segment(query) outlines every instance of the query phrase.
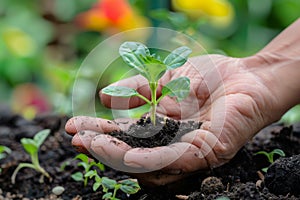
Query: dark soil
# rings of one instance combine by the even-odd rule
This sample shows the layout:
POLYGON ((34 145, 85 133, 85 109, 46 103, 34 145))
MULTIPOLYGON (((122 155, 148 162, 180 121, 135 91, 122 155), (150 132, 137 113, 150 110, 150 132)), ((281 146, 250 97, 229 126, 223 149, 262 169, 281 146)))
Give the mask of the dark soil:
POLYGON ((265 184, 268 189, 275 194, 291 194, 300 195, 300 189, 299 191, 300 181, 300 155, 294 155, 294 156, 286 158, 280 158, 272 164, 269 168, 265 177, 265 184))
POLYGON ((121 131, 110 133, 113 136, 125 142, 133 147, 148 147, 150 148, 160 146, 165 146, 175 142, 179 140, 181 136, 193 130, 200 128, 201 124, 202 123, 190 121, 186 123, 183 123, 167 118, 156 117, 156 123, 154 126, 149 117, 142 117, 137 123, 130 126, 128 132, 121 131))
MULTIPOLYGON (((6 109, 0 109, 0 144, 9 147, 13 152, 4 159, 0 160, 0 166, 3 170, 0 176, 0 200, 5 199, 62 199, 66 200, 71 199, 77 200, 82 199, 101 199, 103 194, 101 191, 93 192, 91 181, 87 187, 83 187, 83 182, 76 182, 71 178, 71 174, 84 170, 77 166, 77 162, 73 159, 77 154, 71 144, 71 137, 66 134, 63 129, 67 118, 66 116, 52 115, 48 115, 40 116, 31 121, 26 120, 19 116, 12 113, 6 109), (53 180, 51 182, 45 178, 44 183, 40 183, 40 174, 31 169, 22 169, 17 176, 15 185, 12 185, 10 179, 13 172, 20 162, 30 162, 30 159, 23 149, 20 143, 20 139, 24 137, 33 137, 35 133, 46 128, 51 129, 51 133, 42 146, 39 153, 40 163, 50 174, 53 180), (54 195, 51 190, 56 186, 62 186, 66 190, 59 196, 54 195), (66 165, 63 171, 61 168, 62 165, 66 165)), ((285 153, 287 157, 300 154, 300 132, 298 126, 284 127, 278 124, 269 127, 258 134, 255 138, 242 148, 230 162, 218 168, 211 170, 194 174, 184 180, 165 186, 153 188, 148 188, 144 186, 137 194, 129 196, 119 193, 117 197, 121 199, 140 200, 207 199, 216 199, 219 197, 227 197, 231 199, 299 199, 299 193, 292 194, 293 187, 288 188, 289 193, 280 194, 275 190, 265 187, 267 184, 268 175, 266 175, 266 183, 262 180, 264 173, 257 173, 263 168, 269 166, 266 158, 262 155, 255 155, 255 152, 263 150, 269 152, 276 148, 282 149, 285 153)), ((106 167, 105 172, 100 172, 100 176, 105 176, 118 180, 124 179, 129 177, 128 175, 106 167)), ((292 173, 297 174, 299 179, 299 167, 296 169, 286 165, 285 170, 293 169, 292 173)), ((295 156, 291 158, 293 165, 299 165, 299 156, 295 156)), ((300 191, 300 183, 294 183, 295 191, 300 191)), ((276 178, 272 181, 281 182, 281 179, 276 178)), ((268 170, 273 171, 273 166, 268 170)), ((279 165, 285 166, 285 162, 279 165)), ((194 124, 192 127, 198 126, 194 124)))

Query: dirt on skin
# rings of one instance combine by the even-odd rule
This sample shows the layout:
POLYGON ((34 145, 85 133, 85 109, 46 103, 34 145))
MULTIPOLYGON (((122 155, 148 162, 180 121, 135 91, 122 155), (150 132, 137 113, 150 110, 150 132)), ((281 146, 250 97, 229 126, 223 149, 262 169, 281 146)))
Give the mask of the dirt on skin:
MULTIPOLYGON (((71 137, 64 132, 64 126, 68 117, 57 115, 50 115, 38 116, 36 119, 29 121, 19 116, 14 114, 7 109, 0 108, 0 144, 8 147, 13 151, 5 158, 0 160, 0 166, 2 169, 0 176, 0 200, 5 199, 62 199, 67 200, 71 199, 75 200, 84 199, 101 199, 103 194, 101 190, 94 192, 92 189, 93 182, 89 182, 87 187, 83 187, 83 182, 76 182, 71 177, 72 174, 79 171, 83 172, 83 169, 77 165, 77 161, 72 159, 78 154, 71 145, 71 137), (37 132, 46 128, 51 129, 50 135, 40 149, 39 153, 40 163, 52 177, 52 182, 45 178, 43 183, 41 183, 40 174, 29 168, 23 169, 18 173, 15 186, 11 182, 11 176, 19 162, 30 162, 30 159, 20 144, 20 139, 24 137, 33 137, 37 132), (52 189, 56 186, 61 186, 66 190, 60 195, 56 195, 52 193, 52 189)), ((275 194, 270 192, 262 178, 264 178, 264 172, 257 173, 263 168, 269 166, 267 159, 262 155, 255 155, 256 152, 263 150, 269 152, 276 148, 282 149, 285 153, 287 157, 300 154, 300 135, 299 126, 287 127, 278 124, 269 127, 265 129, 239 151, 233 159, 228 163, 218 168, 205 171, 197 172, 183 180, 165 186, 150 188, 143 186, 137 194, 128 196, 123 193, 119 192, 117 197, 121 199, 140 200, 164 200, 187 199, 216 199, 219 197, 226 197, 230 199, 299 199, 299 194, 275 194)), ((121 180, 130 177, 126 174, 106 167, 105 172, 98 172, 102 176, 106 176, 117 180, 121 180)), ((299 155, 290 159, 295 163, 299 163, 299 155)), ((295 190, 300 192, 300 184, 295 184, 295 190)), ((299 174, 299 167, 292 173, 299 174)), ((275 177, 276 182, 281 180, 275 177)))

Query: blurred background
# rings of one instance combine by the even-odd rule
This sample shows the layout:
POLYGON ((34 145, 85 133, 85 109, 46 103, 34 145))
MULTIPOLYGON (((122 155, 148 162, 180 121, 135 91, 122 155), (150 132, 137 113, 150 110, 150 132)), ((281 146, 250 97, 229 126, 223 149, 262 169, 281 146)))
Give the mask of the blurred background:
MULTIPOLYGON (((33 119, 38 113, 52 113, 72 115, 72 91, 77 71, 85 58, 94 47, 102 41, 117 33, 137 28, 153 26, 169 28, 186 34, 200 42, 209 53, 217 53, 237 57, 242 57, 251 55, 263 48, 270 40, 300 16, 300 0, 294 0, 155 0, 6 0, 0 0, 0 105, 10 107, 14 112, 18 113, 28 119, 33 119)), ((108 71, 97 87, 100 88, 110 83, 120 79, 127 69, 122 62, 115 61, 112 65, 113 74, 108 71)), ((300 118, 300 108, 296 107, 285 119, 289 123, 300 118)), ((97 105, 101 117, 110 117, 109 111, 97 105)), ((98 74, 88 73, 86 78, 92 78, 98 74)), ((107 47, 108 54, 111 49, 107 47)))

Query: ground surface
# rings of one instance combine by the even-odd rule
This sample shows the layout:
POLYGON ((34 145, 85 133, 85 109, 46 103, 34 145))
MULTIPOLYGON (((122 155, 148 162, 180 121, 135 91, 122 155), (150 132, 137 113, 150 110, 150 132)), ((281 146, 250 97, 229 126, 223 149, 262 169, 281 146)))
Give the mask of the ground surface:
MULTIPOLYGON (((0 114, 0 145, 5 145, 11 149, 13 152, 4 159, 0 160, 0 165, 2 169, 0 176, 0 199, 62 199, 66 200, 71 199, 101 199, 102 195, 101 191, 93 192, 91 182, 84 188, 82 182, 76 182, 71 178, 71 174, 82 170, 73 159, 77 154, 71 145, 71 137, 64 133, 63 127, 68 117, 53 115, 40 116, 32 121, 28 121, 19 116, 12 114, 8 109, 1 109, 0 114), (11 184, 10 178, 14 170, 20 162, 29 162, 30 159, 23 149, 20 143, 20 139, 24 137, 32 137, 36 132, 46 128, 51 129, 51 134, 42 146, 39 155, 41 165, 49 172, 53 179, 51 182, 47 179, 40 183, 40 174, 30 169, 22 169, 17 176, 15 185, 11 184), (56 186, 62 186, 66 190, 59 196, 54 195, 51 191, 56 186), (61 166, 67 163, 66 167, 62 171, 61 166)), ((300 132, 298 127, 283 127, 280 125, 273 125, 266 129, 251 141, 242 149, 238 153, 231 162, 221 167, 209 171, 198 173, 187 179, 167 186, 155 188, 148 188, 144 187, 135 195, 128 197, 120 193, 118 197, 122 199, 156 200, 181 199, 216 199, 219 197, 227 197, 231 199, 299 199, 299 194, 293 195, 289 192, 283 195, 270 193, 262 180, 264 173, 259 175, 258 171, 264 167, 269 165, 266 158, 262 155, 255 155, 255 152, 263 150, 270 151, 276 148, 282 149, 286 153, 286 157, 300 154, 300 132)), ((118 180, 128 178, 127 175, 108 168, 100 174, 118 180)), ((299 162, 299 156, 290 159, 297 166, 299 162)), ((300 191, 300 184, 296 186, 296 191, 300 191)), ((277 179, 283 182, 277 184, 285 184, 283 179, 277 179)), ((298 170, 292 172, 295 174, 300 174, 298 170)))

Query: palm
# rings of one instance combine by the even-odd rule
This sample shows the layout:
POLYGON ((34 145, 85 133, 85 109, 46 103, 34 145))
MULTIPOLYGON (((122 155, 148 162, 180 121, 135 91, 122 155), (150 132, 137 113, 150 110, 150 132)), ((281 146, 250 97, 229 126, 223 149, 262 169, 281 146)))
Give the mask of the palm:
MULTIPOLYGON (((244 65, 241 59, 237 59, 214 55, 194 57, 184 66, 169 72, 161 79, 160 84, 163 85, 173 79, 183 76, 189 77, 191 81, 191 91, 189 96, 180 103, 169 97, 165 97, 160 103, 157 109, 158 113, 180 120, 194 120, 204 122, 200 129, 191 132, 182 137, 181 142, 164 147, 146 149, 132 148, 126 144, 106 135, 98 135, 94 132, 86 131, 90 134, 77 134, 73 139, 73 145, 82 147, 86 150, 94 152, 96 156, 110 162, 113 166, 124 171, 139 172, 148 172, 160 169, 168 173, 175 172, 180 174, 168 176, 163 174, 139 174, 140 178, 156 184, 164 184, 181 178, 182 174, 195 171, 202 168, 215 167, 231 159, 243 144, 265 125, 271 121, 271 117, 263 115, 275 102, 266 103, 266 99, 272 99, 269 89, 259 76, 244 65)), ((66 127, 67 132, 74 134, 82 130, 88 130, 100 132, 108 132, 116 128, 111 123, 107 124, 107 120, 87 118, 77 118, 69 121, 66 127)), ((137 98, 127 100, 100 95, 105 106, 117 108, 131 108, 146 103, 137 98)), ((128 80, 121 81, 117 84, 129 87, 133 87, 145 96, 149 97, 149 89, 141 76, 128 80)))

